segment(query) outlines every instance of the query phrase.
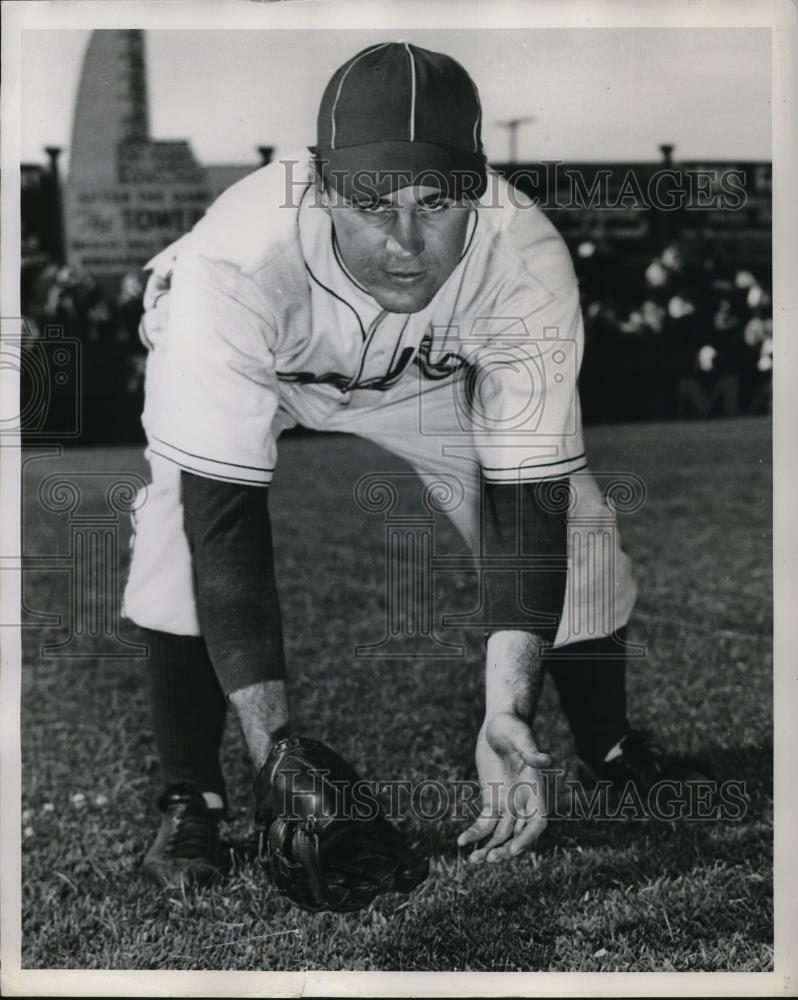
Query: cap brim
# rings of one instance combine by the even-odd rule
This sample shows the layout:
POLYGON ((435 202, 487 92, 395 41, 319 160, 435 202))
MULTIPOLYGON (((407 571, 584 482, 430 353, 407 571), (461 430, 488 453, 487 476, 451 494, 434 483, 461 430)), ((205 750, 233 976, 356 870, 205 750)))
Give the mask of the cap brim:
POLYGON ((348 199, 367 200, 384 196, 407 186, 432 186, 452 198, 472 197, 477 199, 484 191, 486 183, 485 160, 484 155, 452 147, 425 142, 391 141, 333 149, 313 149, 314 154, 321 166, 322 176, 328 187, 348 199))

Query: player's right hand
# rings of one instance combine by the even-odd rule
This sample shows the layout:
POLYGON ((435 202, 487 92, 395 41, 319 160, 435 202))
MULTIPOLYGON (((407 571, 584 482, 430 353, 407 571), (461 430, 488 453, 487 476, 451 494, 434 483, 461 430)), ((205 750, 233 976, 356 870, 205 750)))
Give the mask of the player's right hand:
POLYGON ((485 722, 477 736, 476 759, 481 791, 482 809, 476 821, 458 837, 458 845, 464 847, 475 846, 468 858, 470 863, 495 862, 510 860, 532 847, 547 826, 543 775, 539 769, 551 766, 551 758, 537 748, 531 729, 524 720, 508 712, 502 712, 485 722))

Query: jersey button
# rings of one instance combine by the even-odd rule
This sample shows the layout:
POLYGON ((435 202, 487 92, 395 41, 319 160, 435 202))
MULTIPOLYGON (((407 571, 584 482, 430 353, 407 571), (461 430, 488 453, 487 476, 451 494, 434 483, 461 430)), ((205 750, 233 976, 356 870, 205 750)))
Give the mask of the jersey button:
POLYGON ((348 406, 351 402, 352 398, 351 393, 345 391, 342 396, 339 402, 340 406, 344 407, 348 406))

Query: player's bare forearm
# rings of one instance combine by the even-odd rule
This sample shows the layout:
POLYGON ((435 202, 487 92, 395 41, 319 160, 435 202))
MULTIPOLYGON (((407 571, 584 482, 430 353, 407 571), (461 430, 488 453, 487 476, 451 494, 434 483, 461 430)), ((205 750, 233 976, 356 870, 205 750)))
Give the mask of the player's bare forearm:
POLYGON ((509 713, 530 722, 535 714, 542 685, 543 673, 541 658, 543 641, 535 632, 506 630, 495 632, 488 638, 485 673, 485 723, 500 713, 509 713))
POLYGON ((485 717, 478 734, 475 755, 481 791, 481 812, 474 822, 458 839, 459 846, 470 848, 469 861, 475 864, 508 860, 529 849, 537 840, 546 827, 546 810, 541 769, 550 766, 550 757, 538 749, 530 724, 537 705, 542 684, 541 638, 533 632, 506 630, 492 633, 487 645, 485 705, 485 717))
POLYGON ((290 716, 287 690, 285 680, 273 679, 254 683, 231 692, 229 699, 236 712, 254 769, 257 773, 264 765, 272 748, 277 741, 290 733, 290 716))

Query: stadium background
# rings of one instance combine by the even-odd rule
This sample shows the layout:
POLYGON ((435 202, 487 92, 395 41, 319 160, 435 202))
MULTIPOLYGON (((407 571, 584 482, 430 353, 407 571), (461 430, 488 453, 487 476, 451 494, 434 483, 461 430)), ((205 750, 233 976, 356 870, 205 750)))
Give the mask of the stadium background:
MULTIPOLYGON (((510 158, 494 165, 540 201, 569 244, 581 285, 586 328, 586 354, 581 376, 581 392, 586 423, 758 414, 769 412, 772 359, 771 259, 771 165, 764 161, 679 161, 672 144, 663 143, 650 162, 545 164, 516 161, 516 134, 524 119, 506 122, 510 136, 510 158), (731 172, 744 193, 733 208, 712 197, 701 207, 689 191, 682 209, 668 211, 643 195, 663 169, 683 179, 704 174, 710 191, 718 192, 731 172)), ((80 346, 80 400, 73 383, 41 394, 23 366, 23 409, 29 430, 88 443, 139 442, 144 352, 136 336, 146 260, 189 228, 216 196, 259 165, 199 164, 187 140, 152 140, 149 120, 145 32, 131 30, 93 32, 84 58, 73 123, 68 176, 61 177, 58 146, 44 149, 46 163, 22 164, 22 309, 34 354, 55 331, 80 346), (63 435, 61 429, 79 427, 79 434, 63 435)), ((257 145, 261 165, 270 161, 275 146, 257 145)))

